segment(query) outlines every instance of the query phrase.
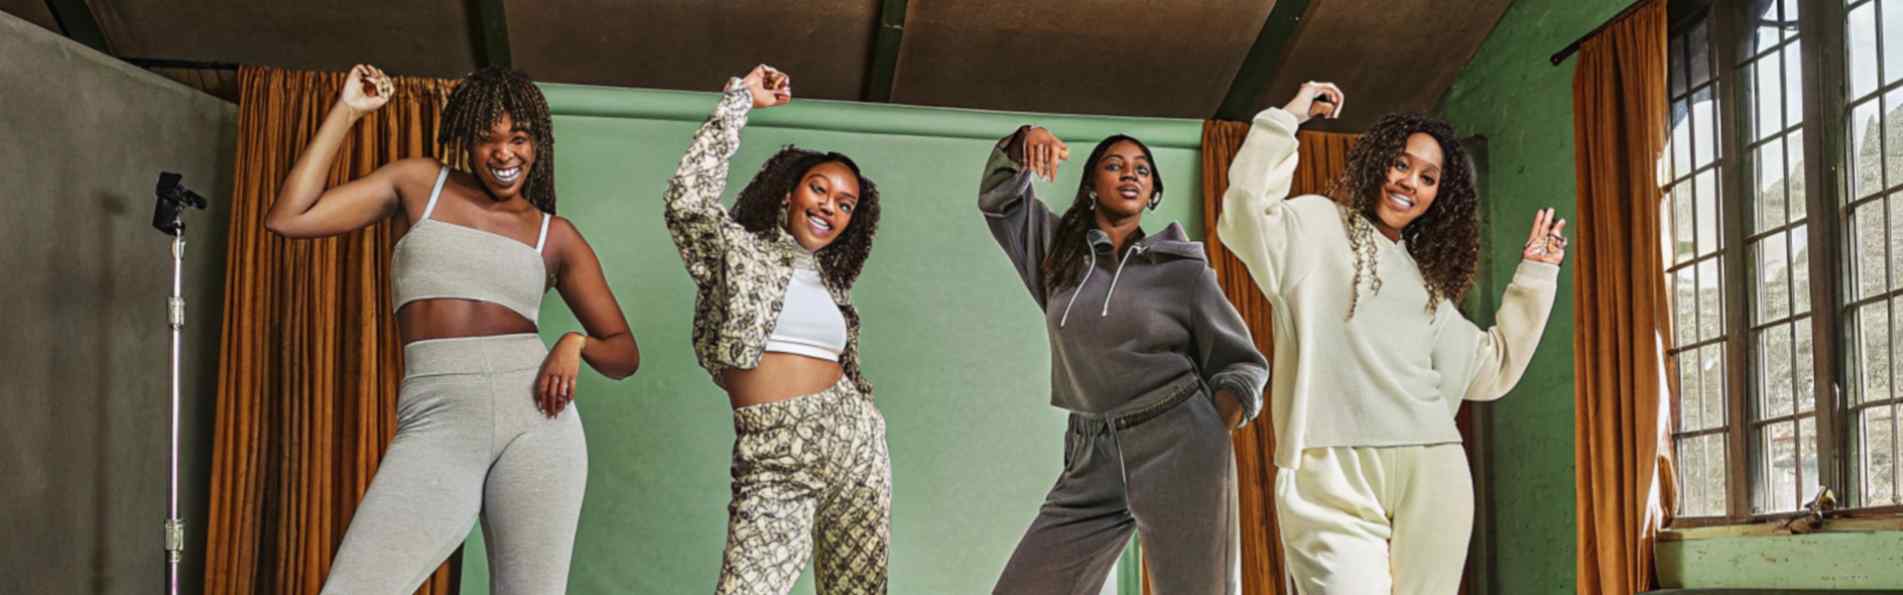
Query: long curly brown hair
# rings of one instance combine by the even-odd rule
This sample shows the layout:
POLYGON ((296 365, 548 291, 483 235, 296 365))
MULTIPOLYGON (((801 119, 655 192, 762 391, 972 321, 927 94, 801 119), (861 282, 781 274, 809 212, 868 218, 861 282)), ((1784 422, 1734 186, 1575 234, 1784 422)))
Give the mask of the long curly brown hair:
POLYGON ((1061 217, 1053 236, 1049 252, 1041 265, 1046 296, 1062 288, 1077 284, 1089 249, 1086 240, 1087 234, 1096 224, 1092 207, 1096 200, 1090 196, 1091 180, 1103 155, 1116 143, 1126 141, 1133 143, 1139 148, 1150 165, 1153 192, 1148 209, 1154 210, 1161 201, 1164 193, 1164 178, 1149 147, 1136 138, 1117 133, 1099 142, 1083 165, 1079 185, 1072 203, 1061 217))
POLYGON ((1478 195, 1472 161, 1459 142, 1453 127, 1444 121, 1417 112, 1385 115, 1350 148, 1346 165, 1327 194, 1338 203, 1356 262, 1348 318, 1354 315, 1364 277, 1370 278, 1373 292, 1378 294, 1382 282, 1376 272, 1375 211, 1390 169, 1403 152, 1408 138, 1415 133, 1427 133, 1438 142, 1445 159, 1436 197, 1428 210, 1401 230, 1401 237, 1420 270, 1428 289, 1427 311, 1432 312, 1443 300, 1458 301, 1473 285, 1480 249, 1478 195))
POLYGON ((536 157, 523 187, 522 196, 544 213, 556 213, 555 154, 552 121, 545 97, 525 73, 499 66, 489 66, 473 72, 460 81, 447 100, 438 128, 438 142, 446 157, 461 160, 471 168, 476 160, 471 153, 503 114, 508 114, 516 126, 525 129, 533 140, 536 157))
POLYGON ((841 290, 851 288, 869 256, 880 216, 879 193, 875 182, 863 175, 854 161, 841 153, 812 151, 788 145, 767 160, 760 170, 742 190, 731 212, 732 218, 745 229, 765 239, 772 240, 785 223, 786 208, 784 201, 811 169, 826 163, 838 163, 856 175, 860 187, 858 201, 847 226, 833 241, 815 253, 828 282, 841 290))

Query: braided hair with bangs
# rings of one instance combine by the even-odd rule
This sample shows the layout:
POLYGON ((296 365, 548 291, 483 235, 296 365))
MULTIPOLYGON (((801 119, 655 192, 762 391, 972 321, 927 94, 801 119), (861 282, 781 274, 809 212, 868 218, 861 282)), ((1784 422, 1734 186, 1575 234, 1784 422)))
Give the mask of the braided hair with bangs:
POLYGON ((536 157, 523 188, 523 197, 540 210, 549 214, 556 214, 555 163, 555 147, 550 113, 545 97, 528 76, 519 71, 499 66, 489 66, 476 71, 463 78, 447 99, 438 130, 438 142, 446 159, 473 167, 476 161, 472 153, 488 134, 491 127, 506 114, 533 139, 536 157))

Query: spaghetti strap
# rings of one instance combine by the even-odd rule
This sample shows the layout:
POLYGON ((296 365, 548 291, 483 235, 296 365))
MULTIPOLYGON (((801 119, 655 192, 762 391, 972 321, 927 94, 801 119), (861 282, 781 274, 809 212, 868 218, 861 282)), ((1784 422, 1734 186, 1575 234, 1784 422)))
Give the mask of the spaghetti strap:
POLYGON ((443 188, 449 171, 446 165, 441 168, 424 210, 418 222, 429 219, 434 207, 443 188))
POLYGON ((552 216, 547 213, 543 213, 540 230, 538 235, 538 239, 535 248, 536 253, 541 253, 543 249, 548 231, 549 223, 552 216))

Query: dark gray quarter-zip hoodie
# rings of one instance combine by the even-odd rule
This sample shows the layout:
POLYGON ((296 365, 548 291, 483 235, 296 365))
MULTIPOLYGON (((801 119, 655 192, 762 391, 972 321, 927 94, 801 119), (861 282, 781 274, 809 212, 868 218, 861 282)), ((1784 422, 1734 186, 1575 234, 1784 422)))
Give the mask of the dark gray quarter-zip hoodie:
POLYGON ((1134 399, 1188 374, 1197 374, 1212 392, 1228 388, 1239 400, 1245 419, 1253 419, 1261 409, 1263 388, 1268 377, 1266 360, 1255 347, 1244 321, 1222 293, 1200 243, 1188 240, 1179 224, 1172 223, 1156 235, 1144 235, 1140 229, 1121 255, 1115 253, 1108 237, 1099 230, 1088 231, 1089 264, 1077 283, 1045 296, 1042 267, 1060 219, 1033 194, 1032 175, 999 147, 993 150, 981 182, 978 205, 996 241, 1007 254, 1036 303, 1044 310, 1052 351, 1052 405, 1075 412, 1098 414, 1114 412, 1134 399))

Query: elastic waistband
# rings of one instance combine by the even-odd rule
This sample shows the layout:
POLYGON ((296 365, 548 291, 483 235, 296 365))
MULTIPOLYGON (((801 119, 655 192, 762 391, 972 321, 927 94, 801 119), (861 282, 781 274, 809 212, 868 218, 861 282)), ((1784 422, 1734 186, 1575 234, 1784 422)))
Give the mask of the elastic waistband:
POLYGON ((1106 430, 1119 431, 1131 428, 1158 417, 1191 398, 1204 392, 1202 379, 1193 372, 1184 374, 1161 387, 1148 391, 1113 411, 1098 414, 1094 413, 1072 412, 1069 419, 1069 431, 1082 434, 1090 434, 1106 430))
POLYGON ((833 386, 819 392, 774 402, 746 406, 734 409, 734 420, 736 432, 754 433, 792 424, 839 410, 863 400, 852 381, 843 375, 833 386))
POLYGON ((473 373, 497 373, 539 368, 548 352, 539 335, 531 333, 421 340, 404 345, 405 377, 446 374, 473 373))

